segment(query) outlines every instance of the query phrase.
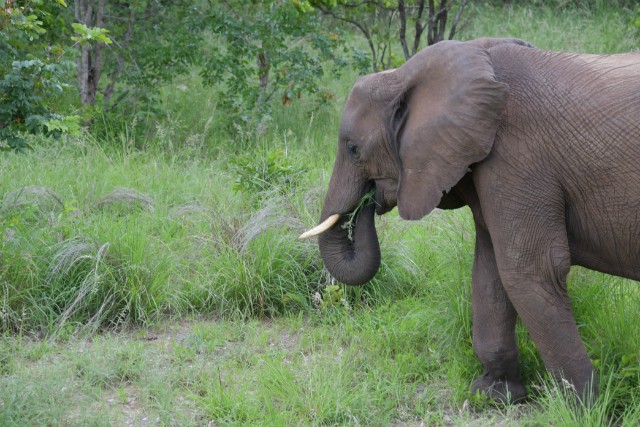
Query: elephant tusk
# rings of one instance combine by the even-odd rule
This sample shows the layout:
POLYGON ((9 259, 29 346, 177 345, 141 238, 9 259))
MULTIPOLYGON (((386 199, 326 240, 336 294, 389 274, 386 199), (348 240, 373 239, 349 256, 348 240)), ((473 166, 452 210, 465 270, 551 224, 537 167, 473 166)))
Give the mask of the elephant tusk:
POLYGON ((340 218, 340 214, 333 214, 327 218, 324 222, 313 228, 305 232, 299 236, 299 239, 305 239, 319 235, 326 231, 335 225, 340 218))

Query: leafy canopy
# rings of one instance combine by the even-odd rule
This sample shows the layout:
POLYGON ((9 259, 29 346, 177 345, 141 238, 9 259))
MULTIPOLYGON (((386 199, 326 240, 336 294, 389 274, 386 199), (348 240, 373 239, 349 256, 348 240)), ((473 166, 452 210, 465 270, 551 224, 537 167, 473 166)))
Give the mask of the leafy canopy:
POLYGON ((54 17, 59 11, 67 6, 64 0, 27 2, 21 5, 12 0, 0 0, 0 150, 13 149, 22 151, 30 147, 23 136, 27 133, 36 133, 41 132, 53 134, 68 132, 75 132, 79 130, 78 117, 57 102, 63 92, 70 88, 67 77, 74 66, 65 55, 64 47, 58 44, 51 44, 47 37, 49 29, 56 28, 57 22, 54 17))

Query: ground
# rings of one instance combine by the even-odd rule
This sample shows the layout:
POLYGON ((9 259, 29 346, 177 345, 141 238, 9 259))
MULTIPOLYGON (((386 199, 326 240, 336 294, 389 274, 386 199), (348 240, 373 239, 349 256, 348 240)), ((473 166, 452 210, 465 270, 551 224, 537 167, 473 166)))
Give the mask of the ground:
MULTIPOLYGON (((442 357, 433 348, 407 350, 402 327, 396 332, 383 318, 377 326, 378 342, 370 341, 374 335, 357 333, 371 317, 350 314, 345 329, 337 321, 346 315, 336 313, 335 320, 294 316, 277 320, 254 320, 246 322, 223 320, 198 320, 163 322, 153 327, 98 334, 88 338, 62 337, 55 342, 34 338, 4 338, 2 344, 2 386, 0 419, 3 425, 21 424, 104 425, 237 425, 241 424, 334 425, 383 425, 406 426, 437 425, 512 425, 520 415, 529 411, 527 406, 477 409, 464 399, 458 404, 451 390, 451 385, 436 366, 442 357)), ((398 323, 410 321, 407 316, 398 323)))

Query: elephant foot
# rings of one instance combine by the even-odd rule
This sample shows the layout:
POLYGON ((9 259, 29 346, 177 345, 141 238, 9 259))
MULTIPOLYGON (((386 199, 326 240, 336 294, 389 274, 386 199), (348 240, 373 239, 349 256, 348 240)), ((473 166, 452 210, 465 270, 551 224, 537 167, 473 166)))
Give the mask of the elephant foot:
POLYGON ((485 373, 474 381, 471 390, 472 394, 474 395, 479 392, 493 401, 504 404, 518 403, 524 400, 528 396, 524 387, 519 381, 514 381, 503 379, 496 380, 485 373))

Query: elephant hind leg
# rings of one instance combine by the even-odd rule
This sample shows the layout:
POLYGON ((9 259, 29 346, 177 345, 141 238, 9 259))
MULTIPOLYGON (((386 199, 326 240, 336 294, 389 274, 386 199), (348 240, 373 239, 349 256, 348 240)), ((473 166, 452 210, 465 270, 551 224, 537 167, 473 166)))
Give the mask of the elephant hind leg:
POLYGON ((577 396, 588 401, 598 393, 594 369, 579 334, 571 309, 567 292, 566 279, 571 265, 569 249, 563 224, 551 228, 548 223, 539 226, 538 230, 545 230, 544 233, 531 233, 530 236, 538 236, 538 239, 515 239, 503 242, 496 254, 501 277, 506 291, 518 314, 522 319, 547 368, 559 382, 568 381, 575 389, 577 396))

